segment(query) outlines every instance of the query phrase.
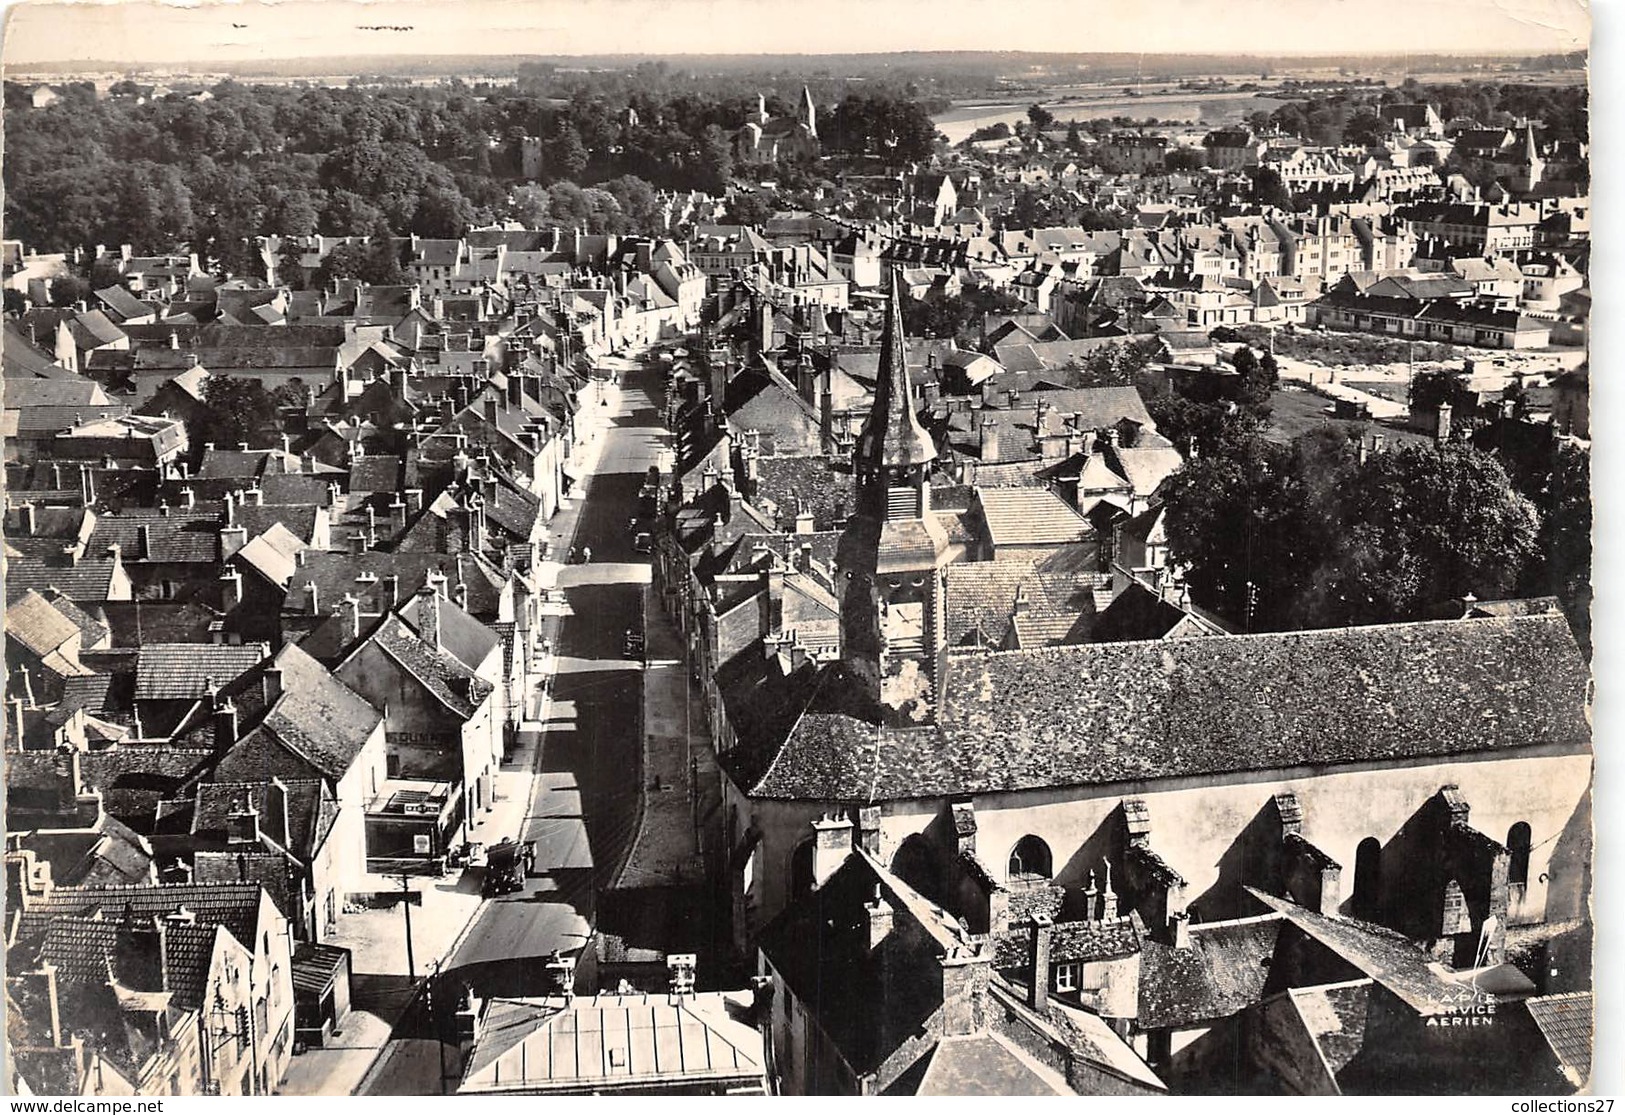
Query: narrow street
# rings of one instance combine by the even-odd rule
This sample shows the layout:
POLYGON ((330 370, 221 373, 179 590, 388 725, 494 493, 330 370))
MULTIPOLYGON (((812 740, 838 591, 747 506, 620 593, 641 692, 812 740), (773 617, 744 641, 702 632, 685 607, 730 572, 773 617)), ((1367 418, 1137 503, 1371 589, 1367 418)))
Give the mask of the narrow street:
MULTIPOLYGON (((632 848, 638 827, 643 711, 643 663, 624 654, 627 629, 642 630, 645 591, 650 579, 650 556, 635 552, 629 526, 648 467, 659 462, 665 433, 658 426, 662 389, 657 371, 641 369, 622 371, 620 389, 608 392, 608 426, 599 425, 596 464, 579 484, 584 493, 574 534, 575 547, 591 550, 592 562, 562 565, 555 582, 565 598, 556 641, 557 667, 550 708, 540 744, 526 755, 537 773, 519 837, 536 842, 536 859, 524 890, 484 901, 442 967, 437 987, 443 1001, 435 1012, 442 1027, 450 1023, 451 1001, 465 986, 479 996, 544 994, 549 990, 545 959, 556 950, 570 956, 587 946, 599 918, 599 897, 612 885, 632 848)), ((404 1014, 367 1078, 363 1094, 429 1095, 446 1089, 455 1088, 458 1065, 454 1046, 439 1047, 434 1022, 421 1000, 404 1014)), ((469 871, 457 887, 477 894, 482 872, 469 871)), ((600 405, 589 387, 585 406, 600 405)))

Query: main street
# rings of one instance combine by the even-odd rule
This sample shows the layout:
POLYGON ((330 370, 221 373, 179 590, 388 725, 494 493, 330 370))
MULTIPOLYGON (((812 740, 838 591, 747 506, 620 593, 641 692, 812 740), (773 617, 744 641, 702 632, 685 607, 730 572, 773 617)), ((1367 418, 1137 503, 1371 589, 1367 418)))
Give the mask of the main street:
MULTIPOLYGON (((574 546, 591 551, 592 561, 559 567, 556 584, 565 599, 557 634, 557 670, 545 732, 533 754, 537 774, 521 831, 509 835, 536 842, 537 858, 523 890, 483 902, 442 968, 438 984, 443 1001, 470 987, 476 995, 537 995, 549 990, 545 959, 556 950, 569 955, 586 947, 596 919, 598 894, 609 888, 631 849, 638 824, 643 675, 641 660, 625 657, 624 637, 630 627, 642 631, 645 588, 650 580, 650 558, 634 551, 629 527, 648 468, 660 462, 666 434, 659 426, 659 403, 663 390, 658 373, 617 360, 620 388, 588 387, 583 407, 606 407, 583 421, 603 443, 585 459, 596 462, 577 485, 584 491, 574 533, 574 546)), ((403 1017, 362 1090, 371 1094, 433 1094, 442 1090, 439 1069, 442 1060, 427 1012, 420 1009, 403 1017)), ((445 1048, 446 1089, 455 1088, 456 1050, 445 1048)), ((481 872, 470 871, 458 888, 477 889, 481 872)), ((446 1024, 452 1007, 444 1001, 436 1012, 446 1024)))

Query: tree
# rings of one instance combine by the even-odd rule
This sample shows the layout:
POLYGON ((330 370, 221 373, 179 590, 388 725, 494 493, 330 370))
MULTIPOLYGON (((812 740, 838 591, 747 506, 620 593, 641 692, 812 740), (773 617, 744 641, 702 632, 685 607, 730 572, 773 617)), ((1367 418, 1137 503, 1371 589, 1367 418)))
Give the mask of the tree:
POLYGON ((1074 153, 1081 152, 1084 147, 1077 120, 1073 120, 1068 123, 1065 139, 1067 148, 1074 153))
POLYGON ((1170 480, 1166 496, 1168 541, 1175 559, 1189 565, 1193 594, 1249 630, 1275 630, 1414 620, 1430 616, 1440 605, 1471 592, 1481 598, 1502 597, 1516 589, 1537 553, 1539 518, 1531 502, 1515 490, 1495 457, 1460 442, 1414 446, 1362 460, 1344 431, 1328 425, 1280 447, 1257 436, 1220 440, 1170 480))
POLYGON ((583 176, 589 161, 589 153, 581 135, 573 125, 567 121, 555 122, 554 130, 543 140, 542 153, 544 175, 551 181, 565 180, 577 181, 583 176))
POLYGON ((1368 111, 1362 111, 1349 118, 1343 128, 1344 142, 1367 147, 1379 146, 1388 137, 1393 129, 1375 113, 1368 111))
POLYGON ((228 447, 260 441, 265 434, 278 428, 278 415, 275 401, 259 379, 212 375, 205 381, 203 403, 193 420, 194 428, 190 433, 193 446, 212 444, 228 447))
POLYGON ((1293 211, 1295 207, 1295 202, 1279 173, 1272 168, 1260 166, 1252 171, 1253 184, 1252 197, 1253 202, 1262 207, 1293 211))
POLYGON ((1036 103, 1029 106, 1027 110, 1027 116, 1035 132, 1039 132, 1050 127, 1056 122, 1053 114, 1042 106, 1036 103))
POLYGON ((1206 164, 1205 156, 1201 151, 1188 147, 1176 147, 1167 153, 1164 160, 1164 168, 1170 172, 1189 172, 1202 169, 1206 164))
POLYGON ((758 227, 764 225, 772 215, 773 210, 769 202, 760 195, 750 191, 736 191, 728 200, 723 219, 728 223, 758 227))

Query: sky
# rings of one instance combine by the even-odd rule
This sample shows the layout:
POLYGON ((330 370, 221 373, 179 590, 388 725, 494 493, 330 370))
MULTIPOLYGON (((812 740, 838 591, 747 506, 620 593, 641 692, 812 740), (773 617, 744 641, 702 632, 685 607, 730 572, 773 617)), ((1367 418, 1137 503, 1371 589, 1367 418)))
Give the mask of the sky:
POLYGON ((2 58, 8 67, 46 61, 116 58, 151 64, 189 60, 243 61, 341 55, 424 54, 524 54, 841 53, 910 50, 978 50, 1305 53, 1552 52, 1585 49, 1591 28, 1585 0, 1123 0, 807 0, 233 0, 184 4, 118 0, 71 3, 7 2, 2 58))

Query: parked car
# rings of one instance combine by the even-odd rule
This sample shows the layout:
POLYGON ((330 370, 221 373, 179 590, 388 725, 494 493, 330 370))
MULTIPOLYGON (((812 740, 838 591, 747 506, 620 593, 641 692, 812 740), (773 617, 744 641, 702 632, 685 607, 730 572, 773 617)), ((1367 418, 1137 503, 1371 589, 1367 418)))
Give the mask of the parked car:
POLYGON ((628 629, 625 635, 623 650, 624 656, 628 658, 642 658, 645 651, 645 643, 643 634, 635 629, 628 629))
POLYGON ((482 885, 482 896, 489 897, 516 892, 523 889, 527 872, 533 860, 534 846, 528 842, 521 843, 506 838, 500 842, 489 847, 486 852, 486 871, 482 885))

